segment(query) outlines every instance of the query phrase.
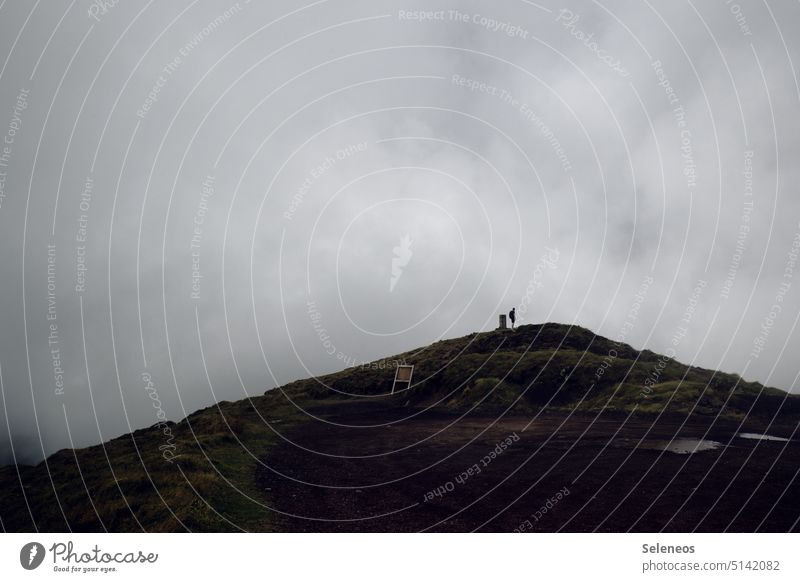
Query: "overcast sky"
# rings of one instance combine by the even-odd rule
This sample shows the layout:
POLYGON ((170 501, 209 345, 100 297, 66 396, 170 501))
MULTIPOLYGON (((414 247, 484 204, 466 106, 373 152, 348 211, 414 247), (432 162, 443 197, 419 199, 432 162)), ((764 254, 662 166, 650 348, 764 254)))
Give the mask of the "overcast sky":
POLYGON ((798 81, 800 5, 782 2, 598 2, 321 0, 316 2, 97 2, 0 2, 0 407, 0 463, 31 462, 64 447, 94 444, 158 421, 151 397, 156 392, 166 417, 176 420, 217 400, 235 400, 290 381, 496 326, 498 314, 516 306, 521 323, 552 321, 576 324, 682 360, 797 392, 800 299, 800 195, 798 81))

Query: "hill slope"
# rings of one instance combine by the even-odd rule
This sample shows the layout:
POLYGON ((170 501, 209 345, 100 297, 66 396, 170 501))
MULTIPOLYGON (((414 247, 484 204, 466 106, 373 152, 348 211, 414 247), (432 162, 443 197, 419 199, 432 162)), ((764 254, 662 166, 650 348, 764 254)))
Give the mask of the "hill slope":
POLYGON ((430 346, 318 378, 300 380, 257 397, 235 402, 225 402, 196 412, 176 424, 149 427, 90 448, 59 451, 37 466, 0 467, 0 518, 5 531, 268 531, 281 528, 274 509, 277 496, 259 475, 275 455, 282 455, 276 464, 292 468, 292 450, 279 446, 284 435, 299 431, 313 421, 307 411, 322 418, 337 414, 363 418, 367 425, 374 410, 392 411, 397 424, 410 423, 422 411, 446 415, 482 414, 487 417, 532 418, 543 412, 564 414, 634 414, 641 419, 663 414, 733 423, 747 419, 748 426, 763 427, 773 418, 794 419, 800 416, 800 398, 726 374, 688 366, 646 350, 642 352, 597 336, 585 329, 555 324, 521 326, 517 331, 496 331, 436 342, 430 346), (415 364, 413 389, 389 396, 397 361, 415 364))
POLYGON ((454 411, 475 408, 499 413, 512 405, 515 412, 531 412, 543 407, 594 412, 604 410, 656 413, 663 411, 715 415, 737 418, 751 415, 800 414, 800 397, 789 396, 781 390, 742 380, 738 375, 691 367, 648 350, 638 351, 626 344, 616 343, 577 326, 545 324, 521 326, 516 330, 475 333, 461 338, 440 341, 426 347, 319 378, 297 381, 284 387, 288 394, 297 394, 307 398, 331 397, 331 389, 341 395, 364 395, 387 394, 391 391, 395 364, 400 361, 415 365, 413 390, 401 397, 416 405, 439 404, 454 411))

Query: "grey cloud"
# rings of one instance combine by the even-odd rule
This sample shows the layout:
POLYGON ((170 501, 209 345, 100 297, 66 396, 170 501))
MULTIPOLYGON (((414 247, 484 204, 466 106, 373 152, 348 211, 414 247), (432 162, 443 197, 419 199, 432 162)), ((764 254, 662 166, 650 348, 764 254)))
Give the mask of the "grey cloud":
POLYGON ((526 321, 574 322, 614 338, 645 277, 654 279, 628 342, 665 352, 691 301, 699 303, 676 357, 787 389, 795 389, 798 305, 795 280, 785 296, 779 293, 800 217, 797 187, 797 44, 790 31, 800 15, 793 4, 743 5, 739 22, 729 4, 673 5, 576 2, 541 9, 528 2, 492 3, 476 0, 459 4, 467 22, 450 20, 448 3, 328 2, 304 9, 293 3, 173 3, 146 8, 123 2, 92 20, 86 2, 77 2, 53 32, 68 3, 36 9, 9 52, 32 6, 6 2, 0 11, 0 56, 9 58, 0 83, 0 136, 6 136, 20 89, 31 91, 11 148, 0 210, 0 361, 5 402, 0 420, 0 462, 31 462, 68 445, 64 409, 75 446, 92 444, 157 421, 141 375, 151 373, 166 414, 174 420, 217 399, 237 399, 309 374, 322 373, 495 325, 497 313, 527 300, 526 321), (55 393, 47 282, 47 244, 56 245, 57 345, 65 383, 63 396, 55 393), (86 290, 75 292, 80 215, 87 215, 86 290), (395 248, 407 234, 414 242, 398 283, 390 289, 395 248), (398 19, 399 10, 445 11, 444 21, 418 22, 398 19), (745 155, 752 150, 753 210, 745 220, 745 155), (690 187, 682 141, 687 136, 696 183, 690 187), (559 251, 553 268, 536 269, 547 248, 559 251), (95 183, 88 210, 80 207, 87 175, 95 183), (672 102, 652 62, 659 61, 677 100, 672 102), (580 17, 571 26, 557 17, 563 7, 580 17), (203 200, 203 181, 213 175, 214 193, 203 200), (744 219, 748 229, 739 258, 736 244, 744 219), (621 62, 627 77, 602 62, 604 57, 621 62), (472 92, 453 76, 486 84, 472 92), (707 282, 701 297, 691 298, 698 281, 707 282), (750 355, 760 336, 765 348, 756 358, 750 355), (676 105, 684 108, 686 127, 679 127, 676 105))

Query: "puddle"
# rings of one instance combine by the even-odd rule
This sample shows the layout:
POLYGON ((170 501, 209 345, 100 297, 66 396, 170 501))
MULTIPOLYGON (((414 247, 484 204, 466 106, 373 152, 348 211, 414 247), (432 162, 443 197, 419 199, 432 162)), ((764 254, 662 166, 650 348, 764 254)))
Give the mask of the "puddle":
POLYGON ((761 440, 772 441, 787 442, 790 440, 786 438, 777 437, 765 434, 755 433, 738 433, 737 437, 738 436, 742 438, 754 440, 761 440))
POLYGON ((683 455, 721 448, 722 443, 712 440, 689 438, 677 438, 670 441, 652 441, 642 448, 647 448, 657 450, 670 452, 683 455))

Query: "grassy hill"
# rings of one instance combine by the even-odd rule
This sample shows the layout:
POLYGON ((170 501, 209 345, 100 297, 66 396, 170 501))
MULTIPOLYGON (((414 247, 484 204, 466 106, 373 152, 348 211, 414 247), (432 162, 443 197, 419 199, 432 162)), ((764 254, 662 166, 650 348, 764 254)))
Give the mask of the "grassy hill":
POLYGON ((596 412, 603 410, 648 413, 670 412, 718 415, 740 419, 748 415, 800 414, 800 399, 781 390, 742 380, 739 376, 690 366, 648 350, 639 351, 626 344, 615 343, 580 327, 555 324, 524 325, 515 330, 475 333, 461 338, 439 341, 427 347, 390 357, 359 368, 351 368, 321 378, 296 381, 284 387, 288 393, 314 399, 331 397, 331 387, 338 396, 386 394, 391 390, 394 364, 399 361, 415 365, 413 390, 399 396, 412 405, 438 405, 456 412, 474 408, 495 413, 510 409, 516 412, 530 412, 542 408, 596 412))
POLYGON ((663 412, 730 420, 800 416, 800 397, 728 374, 688 366, 655 353, 612 342, 585 329, 554 324, 520 326, 516 331, 495 331, 436 342, 430 346, 318 378, 299 380, 258 397, 235 402, 221 402, 168 426, 174 458, 164 457, 165 425, 139 430, 100 445, 77 450, 61 450, 37 466, 9 466, 0 468, 0 518, 5 531, 269 531, 274 528, 270 494, 256 486, 255 472, 281 439, 277 432, 311 421, 300 409, 313 409, 323 404, 355 409, 367 400, 410 411, 431 406, 444 413, 474 412, 531 416, 541 410, 598 414, 602 411, 653 416, 663 412), (415 365, 413 389, 390 396, 395 364, 404 361, 415 365))

